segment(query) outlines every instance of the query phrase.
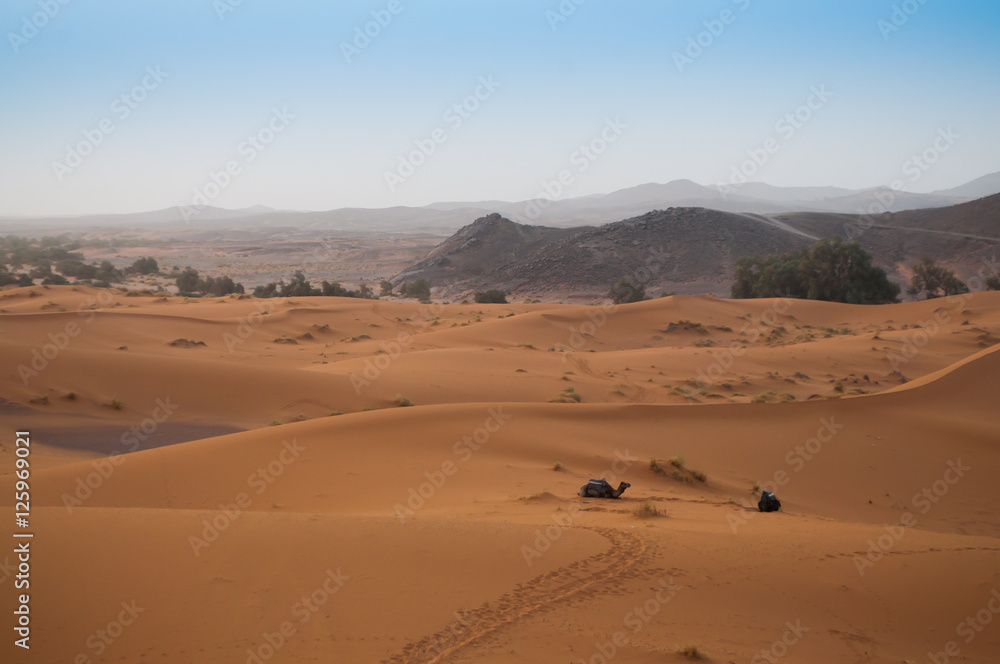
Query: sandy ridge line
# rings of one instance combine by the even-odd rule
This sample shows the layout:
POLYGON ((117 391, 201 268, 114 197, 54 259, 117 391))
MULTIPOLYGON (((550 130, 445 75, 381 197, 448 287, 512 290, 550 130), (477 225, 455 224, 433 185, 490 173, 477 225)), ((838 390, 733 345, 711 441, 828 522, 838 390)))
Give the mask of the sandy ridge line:
POLYGON ((606 551, 542 575, 516 587, 493 602, 485 602, 479 608, 465 613, 462 618, 452 621, 445 629, 404 646, 401 652, 383 661, 383 664, 436 664, 447 660, 449 656, 499 630, 523 620, 530 615, 559 603, 590 594, 600 594, 600 585, 621 578, 632 578, 639 575, 636 567, 650 546, 649 542, 635 533, 607 528, 585 527, 596 532, 607 539, 611 546, 606 551), (601 569, 591 572, 591 568, 602 565, 601 569), (456 633, 459 640, 453 643, 456 633), (442 648, 440 644, 450 644, 442 648))

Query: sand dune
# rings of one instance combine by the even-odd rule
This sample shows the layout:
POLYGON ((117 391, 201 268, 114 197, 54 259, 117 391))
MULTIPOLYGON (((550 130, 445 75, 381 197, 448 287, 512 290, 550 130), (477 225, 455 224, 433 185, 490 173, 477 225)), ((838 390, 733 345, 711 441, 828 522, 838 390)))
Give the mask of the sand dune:
POLYGON ((293 302, 228 299, 182 302, 134 296, 82 311, 100 290, 37 287, 4 292, 0 352, 4 358, 0 491, 12 496, 13 431, 33 430, 34 661, 307 662, 638 662, 685 661, 679 650, 695 644, 709 661, 870 662, 920 662, 955 641, 962 661, 991 662, 1000 648, 996 622, 968 635, 950 627, 985 609, 1000 586, 1000 514, 996 484, 1000 463, 996 376, 1000 370, 1000 294, 879 307, 675 297, 616 308, 532 304, 435 306, 313 298, 293 302), (576 498, 578 486, 595 475, 632 483, 621 501, 576 498), (80 330, 29 376, 20 370, 73 322, 80 330), (782 513, 756 513, 755 483, 780 495, 782 513), (96 635, 120 617, 129 622, 109 644, 96 635), (649 519, 632 514, 645 502, 666 514, 649 519), (235 432, 211 437, 211 426, 235 432), (169 345, 180 338, 206 345, 169 345))

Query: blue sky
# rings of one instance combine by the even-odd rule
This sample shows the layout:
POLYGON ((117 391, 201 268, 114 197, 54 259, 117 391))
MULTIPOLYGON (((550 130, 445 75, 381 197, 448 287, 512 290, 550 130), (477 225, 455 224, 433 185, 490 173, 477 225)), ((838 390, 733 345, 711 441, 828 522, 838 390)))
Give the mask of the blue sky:
POLYGON ((329 3, 316 0, 67 0, 9 0, 0 7, 0 90, 0 216, 141 211, 193 203, 197 191, 214 205, 232 208, 261 204, 279 208, 320 210, 346 206, 420 205, 438 201, 531 198, 570 164, 579 147, 598 138, 609 119, 627 127, 566 189, 565 196, 588 195, 644 183, 686 178, 705 184, 723 182, 750 151, 777 135, 780 147, 751 178, 779 185, 871 186, 901 179, 905 161, 931 147, 939 130, 949 128, 961 137, 907 188, 918 192, 950 187, 1000 169, 1000 3, 983 0, 595 0, 533 1, 355 0, 329 3), (776 132, 777 122, 806 102, 815 87, 831 93, 788 138, 776 132), (345 57, 342 46, 377 18, 384 21, 368 44, 345 57), (703 47, 679 67, 675 56, 700 37, 703 47), (419 142, 435 149, 411 157, 419 142), (466 102, 461 115, 448 109, 466 102))

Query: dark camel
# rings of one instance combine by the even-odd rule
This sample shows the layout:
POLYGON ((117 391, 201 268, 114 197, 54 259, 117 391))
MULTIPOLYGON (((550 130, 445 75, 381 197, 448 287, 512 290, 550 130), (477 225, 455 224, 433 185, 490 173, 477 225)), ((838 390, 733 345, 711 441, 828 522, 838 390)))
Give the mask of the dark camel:
POLYGON ((579 496, 584 497, 606 498, 617 499, 632 485, 622 481, 617 489, 613 489, 607 481, 603 479, 598 480, 592 479, 586 485, 582 486, 579 492, 579 496))

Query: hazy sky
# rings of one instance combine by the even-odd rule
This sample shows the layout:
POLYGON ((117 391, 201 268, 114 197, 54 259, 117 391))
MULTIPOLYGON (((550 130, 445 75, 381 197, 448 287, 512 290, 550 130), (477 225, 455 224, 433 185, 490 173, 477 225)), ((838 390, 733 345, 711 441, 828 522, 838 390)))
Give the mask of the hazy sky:
POLYGON ((777 146, 752 178, 778 185, 873 186, 902 178, 913 192, 954 186, 1000 168, 1000 4, 994 0, 373 0, 5 0, 0 6, 4 43, 0 48, 0 215, 74 214, 149 210, 194 203, 196 190, 219 207, 267 206, 317 210, 348 206, 420 205, 441 200, 518 200, 534 196, 565 168, 575 174, 564 197, 604 192, 643 183, 688 178, 705 185, 726 180, 751 151, 777 146), (932 148, 941 130, 959 136, 925 171, 907 160, 932 148), (798 110, 800 121, 781 121, 798 110))

